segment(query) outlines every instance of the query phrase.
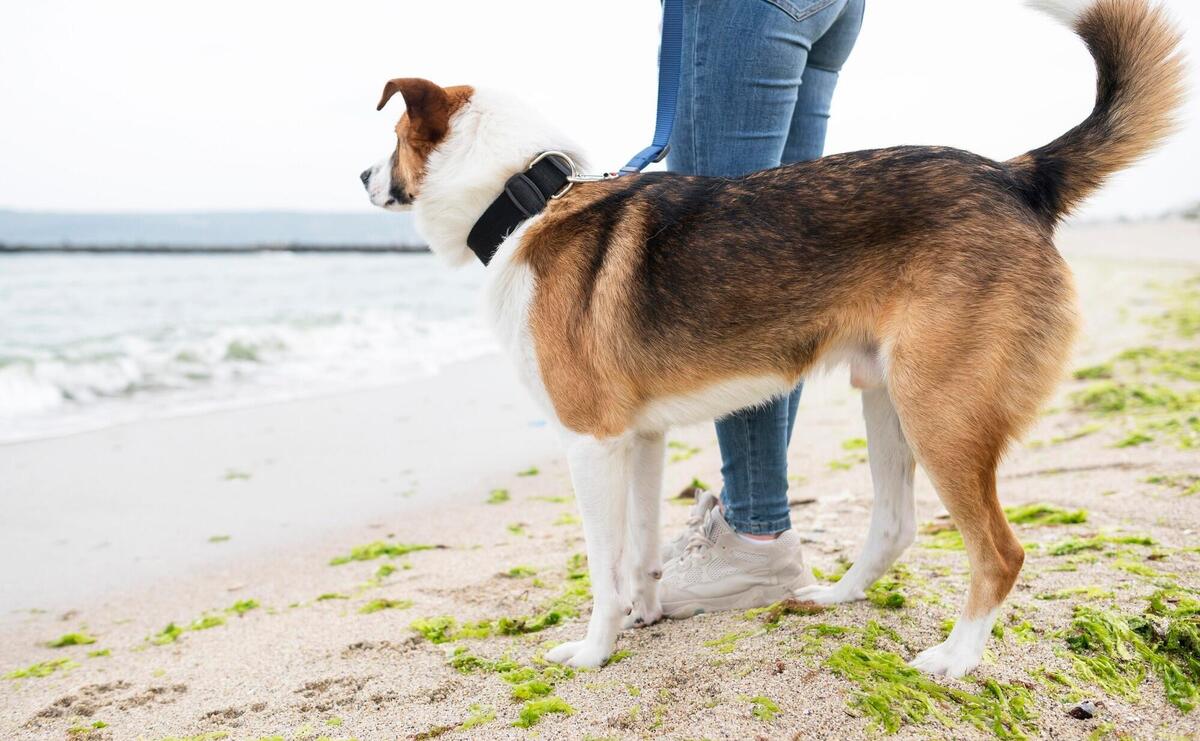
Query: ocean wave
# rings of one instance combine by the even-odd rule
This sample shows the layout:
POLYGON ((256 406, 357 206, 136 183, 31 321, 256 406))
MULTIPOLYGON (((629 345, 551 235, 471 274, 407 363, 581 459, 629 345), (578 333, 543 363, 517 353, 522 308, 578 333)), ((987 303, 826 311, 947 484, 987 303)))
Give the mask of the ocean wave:
POLYGON ((0 348, 0 418, 7 420, 0 438, 20 439, 55 417, 55 429, 92 426, 81 413, 72 425, 69 413, 103 407, 110 412, 116 401, 126 406, 152 400, 157 413, 204 408, 206 401, 219 406, 380 386, 434 373, 444 365, 495 351, 494 340, 478 318, 429 320, 401 310, 367 309, 287 321, 205 328, 195 326, 83 340, 51 348, 0 348))

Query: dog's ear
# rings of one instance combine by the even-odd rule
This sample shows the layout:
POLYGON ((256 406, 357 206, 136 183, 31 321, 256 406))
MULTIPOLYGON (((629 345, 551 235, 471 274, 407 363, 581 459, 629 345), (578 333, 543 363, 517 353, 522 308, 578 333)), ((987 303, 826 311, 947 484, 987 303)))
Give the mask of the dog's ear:
POLYGON ((451 101, 445 90, 431 81, 420 78, 398 78, 387 81, 376 110, 381 110, 397 92, 401 94, 405 102, 409 119, 409 138, 417 142, 436 144, 444 137, 448 128, 451 109, 451 101))

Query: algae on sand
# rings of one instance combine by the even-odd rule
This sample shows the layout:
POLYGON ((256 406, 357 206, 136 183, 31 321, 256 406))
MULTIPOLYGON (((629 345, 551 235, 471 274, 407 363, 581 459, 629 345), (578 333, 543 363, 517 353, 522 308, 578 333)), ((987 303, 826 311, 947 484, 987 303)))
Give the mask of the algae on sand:
POLYGON ((898 732, 905 725, 935 723, 950 731, 959 722, 965 722, 982 731, 991 732, 1001 739, 1023 739, 1035 731, 1030 723, 1032 698, 1028 689, 991 680, 980 681, 978 693, 945 686, 907 664, 898 654, 874 648, 845 645, 835 651, 824 663, 834 672, 857 686, 848 704, 889 734, 898 732))
POLYGON ((58 648, 70 646, 85 645, 95 644, 96 640, 93 636, 82 632, 66 633, 54 640, 47 642, 47 646, 51 648, 58 648))
POLYGON ((366 561, 373 560, 383 557, 398 557, 407 555, 414 552, 434 549, 440 546, 417 544, 391 543, 381 541, 374 542, 352 548, 349 554, 332 558, 329 565, 340 565, 356 561, 366 561))
POLYGON ((79 666, 77 662, 65 657, 36 663, 27 667, 15 669, 4 676, 9 679, 32 678, 41 678, 49 676, 58 671, 64 671, 79 666))
POLYGON ((1148 599, 1149 605, 1143 615, 1126 615, 1085 605, 1076 606, 1071 626, 1066 638, 1075 672, 1079 679, 1120 697, 1136 699, 1144 677, 1149 672, 1157 676, 1163 684, 1167 701, 1184 712, 1191 712, 1200 699, 1200 602, 1177 590, 1159 590, 1148 599))
POLYGON ((513 726, 524 728, 529 728, 540 722, 543 716, 554 713, 570 715, 575 712, 574 708, 557 696, 552 696, 541 699, 532 700, 524 704, 521 709, 518 720, 514 722, 513 726))

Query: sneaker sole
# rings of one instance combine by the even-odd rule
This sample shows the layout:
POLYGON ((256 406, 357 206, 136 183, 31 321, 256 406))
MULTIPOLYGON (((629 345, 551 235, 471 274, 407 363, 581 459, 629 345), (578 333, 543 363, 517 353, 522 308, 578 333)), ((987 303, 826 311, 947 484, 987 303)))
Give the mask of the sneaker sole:
POLYGON ((770 605, 793 596, 796 590, 816 582, 812 576, 803 574, 789 585, 756 586, 741 592, 721 597, 691 599, 683 601, 670 603, 664 602, 662 606, 664 617, 671 619, 686 619, 703 613, 712 612, 751 609, 770 605))

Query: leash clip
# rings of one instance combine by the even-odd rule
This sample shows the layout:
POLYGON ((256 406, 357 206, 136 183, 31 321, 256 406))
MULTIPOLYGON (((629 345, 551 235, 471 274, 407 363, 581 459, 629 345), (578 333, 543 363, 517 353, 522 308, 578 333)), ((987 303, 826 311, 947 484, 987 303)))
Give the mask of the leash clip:
POLYGON ((526 169, 530 169, 539 162, 551 156, 556 157, 564 161, 569 169, 566 185, 556 193, 550 196, 550 199, 558 199, 567 193, 575 183, 598 182, 613 179, 620 175, 613 173, 605 173, 598 175, 585 175, 580 173, 577 163, 568 155, 562 151, 548 150, 537 155, 534 159, 530 161, 526 169))

